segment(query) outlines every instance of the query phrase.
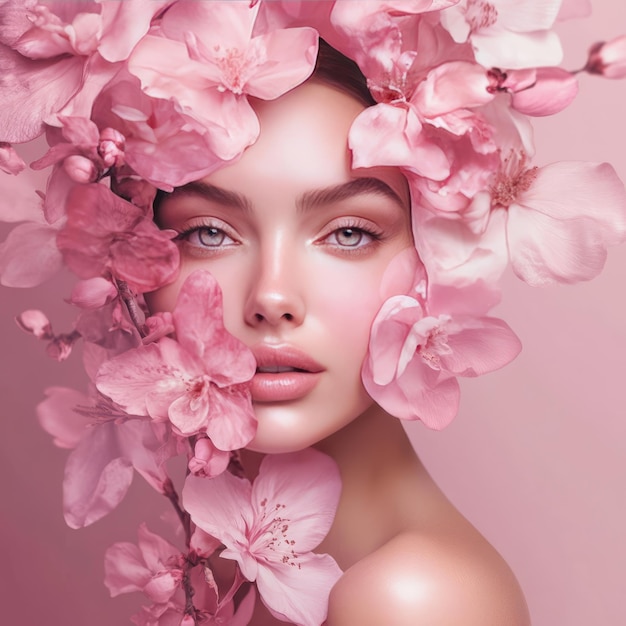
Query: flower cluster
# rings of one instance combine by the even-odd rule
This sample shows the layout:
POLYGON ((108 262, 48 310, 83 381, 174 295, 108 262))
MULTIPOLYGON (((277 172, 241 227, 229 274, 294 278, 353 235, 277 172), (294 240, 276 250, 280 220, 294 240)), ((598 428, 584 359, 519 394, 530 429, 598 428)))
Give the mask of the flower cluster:
MULTIPOLYGON (((0 221, 20 222, 0 246, 0 284, 15 287, 38 286, 64 265, 79 278, 69 300, 80 310, 73 330, 55 335, 44 313, 30 309, 17 318, 21 327, 47 343, 48 353, 61 361, 81 338, 90 385, 87 393, 52 387, 39 407, 40 421, 59 446, 71 449, 64 481, 64 509, 68 525, 81 528, 105 516, 121 502, 136 471, 173 504, 186 536, 182 551, 142 526, 138 546, 117 543, 106 555, 106 583, 113 594, 142 590, 152 603, 133 619, 143 625, 249 624, 257 592, 275 618, 312 626, 324 623, 328 593, 341 572, 332 558, 312 553, 330 527, 338 501, 339 477, 331 460, 313 451, 265 460, 254 484, 237 475, 237 452, 251 441, 257 428, 248 386, 256 367, 251 352, 223 328, 220 288, 207 272, 192 273, 182 287, 174 311, 150 315, 142 295, 177 279, 179 256, 174 233, 156 228, 152 207, 156 194, 201 178, 238 158, 259 136, 259 123, 248 98, 273 100, 305 81, 314 70, 320 37, 359 65, 375 102, 355 119, 348 138, 353 167, 399 167, 409 183, 416 255, 392 269, 414 277, 408 290, 385 301, 374 321, 362 376, 367 392, 390 414, 441 429, 456 415, 459 399, 458 376, 477 376, 505 365, 519 353, 519 341, 504 321, 488 316, 499 297, 499 281, 507 265, 531 286, 589 280, 601 271, 608 247, 626 239, 626 191, 610 165, 572 162, 535 165, 530 117, 556 114, 571 103, 579 89, 576 74, 561 68, 561 46, 553 28, 556 21, 586 13, 587 0, 321 0, 219 0, 205 3, 182 0, 0 0, 0 83, 4 99, 0 115, 0 221), (47 148, 28 170, 14 145, 45 136, 47 148), (168 473, 167 460, 182 455, 189 469, 181 500, 168 473), (227 581, 213 569, 216 554, 236 562, 227 581)), ((592 46, 584 72, 614 78, 626 76, 626 44, 621 38, 592 46)))

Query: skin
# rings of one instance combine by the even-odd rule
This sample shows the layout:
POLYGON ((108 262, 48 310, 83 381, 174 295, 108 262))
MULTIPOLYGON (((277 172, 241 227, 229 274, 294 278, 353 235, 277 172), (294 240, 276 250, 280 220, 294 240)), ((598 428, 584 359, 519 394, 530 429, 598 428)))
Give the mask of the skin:
MULTIPOLYGON (((317 552, 332 554, 345 573, 331 593, 327 626, 378 626, 382 624, 440 626, 528 626, 527 607, 513 574, 499 555, 447 500, 420 463, 399 421, 385 413, 365 392, 359 374, 366 353, 371 323, 384 299, 411 286, 401 281, 387 281, 390 264, 412 248, 408 191, 403 175, 395 168, 352 170, 346 140, 351 123, 364 107, 349 95, 312 80, 274 101, 254 104, 262 127, 259 140, 235 163, 203 179, 202 183, 174 193, 160 204, 157 217, 160 226, 188 234, 181 236, 182 270, 178 280, 148 297, 151 310, 171 310, 184 278, 196 268, 210 269, 223 290, 226 329, 254 350, 260 345, 295 347, 315 360, 323 368, 314 389, 295 401, 254 403, 259 423, 257 435, 242 457, 248 476, 255 476, 263 453, 295 451, 313 445, 333 457, 338 464, 344 486, 334 525, 317 552), (233 192, 245 198, 247 209, 232 206, 233 192), (340 187, 351 192, 341 199, 326 192, 340 187), (217 197, 214 187, 229 192, 217 197)), ((259 602, 252 623, 256 626, 279 624, 259 602)))

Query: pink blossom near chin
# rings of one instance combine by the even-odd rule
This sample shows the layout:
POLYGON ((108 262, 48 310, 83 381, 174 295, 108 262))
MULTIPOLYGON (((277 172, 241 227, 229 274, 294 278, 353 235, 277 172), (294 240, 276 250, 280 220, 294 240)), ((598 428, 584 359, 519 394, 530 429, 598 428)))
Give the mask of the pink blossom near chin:
POLYGON ((193 447, 193 454, 188 463, 188 469, 193 475, 211 478, 220 474, 226 470, 230 460, 230 453, 217 449, 208 437, 198 437, 193 447))
POLYGON ((172 316, 177 340, 165 336, 154 343, 133 349, 102 365, 95 380, 98 389, 132 414, 149 416, 158 421, 169 421, 177 433, 183 436, 205 433, 219 450, 226 451, 241 448, 249 443, 256 431, 256 419, 252 408, 249 383, 256 369, 256 363, 252 354, 244 345, 227 332, 223 324, 221 292, 214 278, 207 271, 199 270, 189 275, 181 289, 172 316))
POLYGON ((339 500, 341 484, 337 467, 331 458, 313 449, 308 449, 298 453, 265 456, 261 464, 258 476, 253 483, 226 472, 211 480, 188 476, 183 491, 183 504, 197 526, 222 542, 226 548, 220 556, 237 561, 245 578, 256 583, 263 602, 276 618, 302 626, 319 626, 326 618, 329 592, 342 573, 332 557, 311 552, 322 540, 330 529, 339 500))
POLYGON ((607 42, 601 42, 596 44, 590 49, 587 64, 585 68, 586 71, 593 74, 598 74, 611 79, 626 78, 626 35, 622 35, 607 42))
POLYGON ((158 535, 149 531, 145 524, 141 524, 138 531, 138 545, 127 542, 116 543, 107 549, 105 556, 105 583, 112 597, 125 593, 138 591, 143 593, 153 602, 162 604, 167 602, 176 592, 182 583, 183 576, 184 556, 181 551, 158 535))
POLYGON ((139 292, 151 291, 174 279, 178 271, 179 256, 177 247, 172 240, 172 231, 161 231, 143 210, 117 196, 102 184, 75 186, 69 194, 67 205, 67 222, 57 235, 57 245, 67 266, 82 279, 111 276, 128 284, 130 288, 139 292))
POLYGON ((600 272, 606 259, 607 247, 622 242, 626 237, 626 190, 611 165, 574 162, 559 162, 540 168, 526 168, 523 160, 511 158, 503 172, 495 180, 491 192, 494 211, 506 211, 506 236, 511 264, 516 275, 531 285, 541 285, 555 283, 572 283, 593 278, 600 272))
POLYGON ((363 365, 362 378, 365 388, 373 399, 390 414, 402 419, 420 419, 429 429, 443 429, 455 417, 458 410, 460 391, 456 376, 475 377, 495 370, 512 361, 522 348, 520 342, 505 322, 491 317, 468 314, 466 299, 471 298, 471 307, 481 308, 480 303, 491 298, 490 291, 479 286, 464 290, 455 289, 439 291, 443 296, 432 296, 428 311, 418 298, 406 295, 394 296, 385 302, 373 322, 368 353, 363 365))
POLYGON ((542 2, 530 3, 526 0, 462 0, 454 6, 441 13, 441 22, 457 43, 471 42, 477 62, 487 68, 495 67, 517 69, 558 65, 562 59, 562 50, 558 36, 550 30, 556 20, 562 0, 546 0, 542 2))
POLYGON ((222 160, 232 160, 257 139, 259 131, 258 121, 246 95, 264 99, 274 99, 306 80, 313 70, 317 51, 317 32, 311 28, 281 29, 257 36, 252 35, 258 8, 241 2, 184 2, 175 5, 164 15, 159 36, 149 34, 138 43, 129 59, 129 71, 141 79, 143 90, 153 97, 176 101, 185 113, 202 123, 206 128, 211 149, 222 160))

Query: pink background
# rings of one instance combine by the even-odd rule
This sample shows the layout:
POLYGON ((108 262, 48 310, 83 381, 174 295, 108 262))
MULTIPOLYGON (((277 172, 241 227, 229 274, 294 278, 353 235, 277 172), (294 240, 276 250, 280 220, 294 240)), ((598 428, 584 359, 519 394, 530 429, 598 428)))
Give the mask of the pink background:
MULTIPOLYGON (((433 433, 415 423, 408 426, 419 454, 456 505, 506 557, 524 587, 535 626, 621 626, 626 623, 624 589, 626 566, 626 399, 626 246, 611 251, 603 276, 586 285, 533 290, 510 276, 506 282, 504 302, 496 313, 508 320, 521 338, 525 349, 516 362, 499 372, 464 384, 461 414, 445 432, 433 433)), ((156 518, 168 508, 138 477, 124 503, 114 514, 90 528, 75 532, 64 525, 61 510, 61 484, 66 453, 53 447, 49 437, 39 428, 33 411, 44 387, 57 384, 82 388, 83 377, 77 357, 59 366, 45 357, 38 342, 16 331, 11 318, 25 308, 45 308, 58 330, 68 329, 72 311, 58 301, 69 293, 68 277, 61 277, 38 292, 2 289, 0 295, 2 434, 0 438, 0 474, 2 478, 1 554, 3 563, 0 594, 3 622, 19 625, 107 626, 127 623, 140 598, 129 597, 110 600, 102 583, 104 550, 115 541, 134 540, 137 524, 146 519, 156 531, 164 527, 156 518)), ((538 165, 569 159, 611 161, 626 181, 626 81, 618 83, 582 76, 578 102, 556 118, 537 121, 538 165)), ((626 5, 608 0, 595 0, 593 19, 561 26, 569 69, 584 65, 586 45, 626 32, 626 5)))

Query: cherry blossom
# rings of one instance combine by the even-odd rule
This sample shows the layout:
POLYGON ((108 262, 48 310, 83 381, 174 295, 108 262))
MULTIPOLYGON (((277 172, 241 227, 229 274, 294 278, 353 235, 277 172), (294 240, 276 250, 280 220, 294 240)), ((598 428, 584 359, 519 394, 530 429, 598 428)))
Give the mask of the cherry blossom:
POLYGON ((184 556, 180 550, 159 536, 149 531, 144 523, 138 529, 138 545, 127 542, 116 543, 107 550, 105 557, 105 584, 113 597, 123 593, 141 591, 153 602, 161 604, 168 602, 181 585, 183 574, 184 556))
POLYGON ((626 190, 611 165, 573 162, 556 163, 540 168, 527 166, 524 159, 513 153, 503 164, 503 168, 493 182, 491 189, 491 201, 494 213, 506 211, 506 236, 511 264, 518 277, 532 285, 555 283, 570 283, 592 279, 602 270, 607 254, 607 247, 622 242, 626 237, 626 190))
POLYGON ((3 93, 3 108, 0 117, 0 138, 12 142, 22 142, 30 140, 43 132, 45 123, 56 123, 56 114, 82 115, 88 112, 95 96, 102 87, 118 70, 118 63, 126 58, 134 45, 147 31, 153 18, 168 2, 163 0, 91 1, 61 2, 53 0, 7 0, 0 5, 0 22, 4 25, 0 37, 0 75, 21 77, 9 81, 3 93))
POLYGON ((363 366, 362 379, 367 392, 389 413, 402 419, 420 419, 429 428, 442 429, 456 416, 461 391, 456 376, 473 377, 493 371, 507 364, 519 353, 521 346, 518 339, 505 322, 491 317, 471 315, 466 310, 469 301, 471 307, 480 308, 481 304, 488 302, 490 295, 481 286, 464 289, 443 290, 439 296, 431 291, 427 308, 420 296, 401 295, 390 298, 384 303, 373 323, 368 354, 363 366))
POLYGON ((58 446, 74 449, 66 461, 63 489, 65 522, 72 528, 80 528, 89 525, 102 518, 119 505, 131 484, 135 470, 140 473, 153 488, 164 494, 169 480, 164 463, 175 451, 168 441, 166 429, 145 419, 132 418, 111 403, 96 395, 90 397, 70 389, 51 388, 47 390, 47 399, 38 405, 37 412, 43 428, 53 436, 58 446))
POLYGON ((80 277, 85 279, 100 276, 106 277, 110 276, 126 282, 131 288, 141 292, 150 291, 174 279, 178 271, 178 248, 172 240, 172 232, 160 230, 143 210, 117 196, 101 183, 74 187, 70 193, 67 204, 67 222, 57 236, 57 244, 62 253, 66 265, 80 277))
POLYGON ((225 545, 221 557, 236 560, 246 580, 256 582, 262 601, 276 618, 302 626, 318 626, 325 621, 330 590, 341 575, 341 571, 330 555, 319 555, 311 552, 322 540, 330 528, 339 499, 341 484, 337 468, 333 460, 312 448, 298 453, 266 456, 262 461, 258 476, 253 483, 226 472, 211 480, 191 476, 187 478, 183 492, 183 503, 195 524, 225 545))
POLYGON ((101 127, 113 127, 124 137, 124 159, 132 171, 161 189, 168 191, 205 176, 223 163, 212 151, 203 126, 181 113, 174 101, 149 97, 142 89, 138 78, 121 72, 119 77, 105 88, 94 101, 93 118, 101 127))
POLYGON ((223 324, 221 292, 216 282, 208 272, 199 269, 188 277, 180 290, 176 306, 172 314, 177 340, 167 337, 127 352, 104 364, 99 371, 96 382, 98 389, 132 414, 149 416, 158 421, 169 421, 178 433, 184 437, 205 432, 219 450, 227 451, 243 447, 252 439, 256 429, 256 420, 252 409, 248 383, 257 369, 253 354, 240 342, 226 331, 223 324))
POLYGON ((459 44, 470 40, 474 50, 476 61, 487 68, 496 67, 512 69, 518 69, 558 65, 562 59, 562 50, 558 36, 550 30, 556 20, 562 0, 548 0, 530 3, 526 0, 461 0, 459 3, 441 13, 441 22, 459 44))
POLYGON ((251 7, 246 2, 179 2, 162 17, 160 36, 147 35, 136 46, 129 60, 129 70, 141 79, 143 90, 153 97, 176 100, 187 115, 201 122, 209 132, 208 139, 213 152, 223 160, 233 159, 257 138, 259 131, 258 120, 245 95, 266 99, 274 99, 304 81, 313 71, 317 50, 317 32, 310 28, 282 29, 256 36, 252 34, 259 6, 251 7))

